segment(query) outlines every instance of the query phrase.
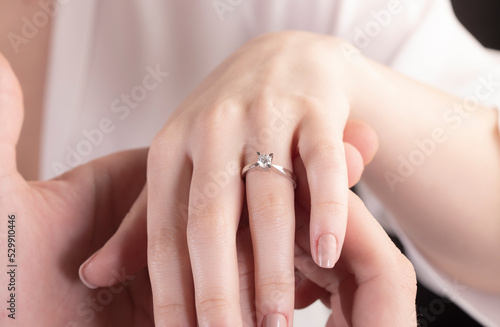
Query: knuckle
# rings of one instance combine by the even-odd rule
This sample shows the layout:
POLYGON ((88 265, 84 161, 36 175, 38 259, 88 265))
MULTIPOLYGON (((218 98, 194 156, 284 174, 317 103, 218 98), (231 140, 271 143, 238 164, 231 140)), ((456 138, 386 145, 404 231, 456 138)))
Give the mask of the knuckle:
POLYGON ((254 198, 254 203, 250 205, 250 215, 253 226, 261 227, 268 226, 274 228, 282 228, 287 220, 283 218, 290 214, 292 209, 288 204, 288 202, 284 197, 279 194, 271 192, 257 195, 254 198))
POLYGON ((207 205, 200 205, 195 208, 196 209, 190 208, 190 213, 188 221, 187 232, 189 242, 193 244, 201 243, 202 244, 211 243, 223 240, 227 235, 233 233, 233 229, 231 224, 229 221, 227 213, 220 207, 216 205, 209 204, 207 205))
POLYGON ((157 135, 153 140, 150 147, 148 154, 148 171, 152 170, 155 171, 159 169, 164 168, 164 164, 166 161, 164 147, 165 149, 165 139, 161 135, 157 135))
POLYGON ((228 99, 222 99, 224 100, 219 100, 209 105, 206 110, 202 111, 197 117, 195 124, 195 130, 197 130, 204 136, 208 136, 213 135, 215 131, 223 130, 229 127, 235 119, 239 118, 241 114, 240 106, 236 100, 228 99))
POLYGON ((281 271, 274 271, 276 272, 271 272, 264 274, 261 273, 259 276, 259 279, 257 287, 264 290, 268 291, 270 290, 275 291, 281 293, 286 292, 290 292, 294 287, 295 279, 293 274, 285 274, 281 271))
POLYGON ((242 125, 237 122, 241 121, 242 113, 241 106, 236 100, 226 99, 209 105, 206 109, 200 112, 190 125, 190 132, 188 145, 195 150, 192 156, 204 156, 211 149, 220 148, 222 144, 228 144, 228 142, 234 140, 228 140, 227 135, 239 135, 237 128, 242 125))
POLYGON ((161 321, 157 321, 160 326, 167 325, 167 321, 168 322, 172 323, 171 318, 185 315, 189 308, 183 303, 168 302, 166 303, 157 303, 154 308, 155 312, 155 317, 161 321), (165 321, 162 321, 162 317, 163 319, 165 321))
POLYGON ((162 148, 162 139, 159 134, 155 136, 150 145, 150 147, 148 153, 148 161, 153 161, 156 163, 159 158, 157 157, 159 157, 158 153, 160 153, 162 148))
POLYGON ((165 265, 172 256, 178 254, 178 249, 182 247, 182 245, 186 243, 186 237, 185 232, 179 229, 171 228, 161 227, 153 230, 148 237, 148 260, 151 266, 165 265))
MULTIPOLYGON (((279 134, 289 130, 293 130, 292 126, 295 126, 304 111, 302 105, 302 96, 291 93, 284 93, 272 87, 267 86, 259 89, 253 97, 248 106, 248 116, 250 121, 261 129, 254 132, 258 135, 265 132, 275 134, 279 134)), ((270 71, 267 75, 282 75, 277 66, 271 69, 279 71, 270 71)))
POLYGON ((197 309, 198 322, 200 326, 235 326, 235 322, 234 319, 236 315, 234 311, 236 311, 232 304, 227 298, 223 297, 213 297, 201 298, 197 301, 196 309, 197 309))
MULTIPOLYGON (((311 165, 321 165, 325 166, 325 163, 335 163, 335 156, 338 152, 338 148, 332 141, 328 140, 323 140, 316 142, 313 152, 311 156, 311 165)), ((326 167, 331 166, 330 164, 326 167)))
POLYGON ((304 94, 297 94, 293 97, 298 105, 303 108, 306 108, 309 115, 313 115, 318 117, 322 120, 325 112, 325 104, 324 104, 316 97, 304 94))
POLYGON ((200 299, 200 300, 197 305, 197 307, 200 313, 205 313, 205 314, 213 312, 226 312, 230 311, 231 307, 232 307, 229 301, 225 298, 210 297, 205 299, 200 299))
POLYGON ((330 200, 324 200, 317 202, 313 203, 313 208, 315 212, 319 212, 324 213, 327 215, 331 215, 335 216, 340 215, 347 215, 348 208, 346 203, 336 200, 328 199, 330 200))
POLYGON ((261 122, 267 122, 271 116, 273 116, 276 112, 277 107, 277 103, 281 99, 277 99, 275 92, 268 88, 264 88, 259 90, 255 96, 253 97, 249 106, 249 109, 252 114, 253 121, 261 122))
POLYGON ((165 171, 166 165, 170 163, 174 164, 180 159, 185 162, 189 160, 185 149, 186 147, 182 140, 186 140, 182 132, 172 131, 169 127, 165 127, 160 133, 156 135, 151 144, 148 152, 147 163, 147 169, 148 175, 153 176, 155 172, 160 172, 165 171))
POLYGON ((314 147, 310 149, 308 154, 306 155, 307 161, 305 162, 307 169, 308 177, 313 183, 331 180, 340 178, 344 179, 347 185, 347 178, 346 180, 347 172, 343 145, 336 145, 330 140, 316 142, 314 147))

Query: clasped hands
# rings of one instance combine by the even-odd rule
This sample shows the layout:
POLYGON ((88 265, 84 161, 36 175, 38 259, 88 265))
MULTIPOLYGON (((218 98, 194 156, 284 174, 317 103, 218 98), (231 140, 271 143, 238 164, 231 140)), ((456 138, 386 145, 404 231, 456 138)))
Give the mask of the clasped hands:
POLYGON ((50 181, 28 183, 16 172, 15 147, 22 122, 22 97, 15 77, 4 62, 0 67, 0 148, 3 155, 1 165, 0 207, 5 214, 15 213, 18 218, 23 250, 19 258, 25 276, 21 306, 27 313, 18 321, 47 326, 292 326, 293 309, 321 299, 333 309, 327 325, 378 326, 416 326, 414 302, 416 289, 413 268, 349 188, 359 181, 364 167, 375 155, 377 144, 375 132, 365 123, 350 120, 351 102, 360 73, 367 65, 361 57, 346 58, 343 41, 331 37, 299 32, 284 32, 260 36, 241 47, 204 80, 180 106, 154 140, 149 150, 138 150, 115 154, 86 164, 50 181), (256 171, 246 176, 246 184, 240 177, 241 167, 255 161, 257 151, 274 154, 274 162, 293 170, 297 177, 297 189, 283 176, 256 171))

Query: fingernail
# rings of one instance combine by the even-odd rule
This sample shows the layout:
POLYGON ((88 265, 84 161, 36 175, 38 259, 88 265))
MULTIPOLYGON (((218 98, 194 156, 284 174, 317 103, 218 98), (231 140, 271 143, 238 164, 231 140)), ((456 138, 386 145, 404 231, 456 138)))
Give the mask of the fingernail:
POLYGON ((320 237, 318 242, 317 257, 317 262, 320 267, 325 268, 333 268, 337 257, 337 242, 335 236, 331 234, 325 234, 320 237))
POLYGON ((97 254, 100 251, 97 251, 82 264, 79 269, 79 275, 80 279, 85 286, 91 289, 96 289, 97 287, 89 282, 86 278, 85 275, 85 270, 88 265, 93 259, 97 254))
POLYGON ((287 321, 285 317, 281 314, 277 313, 272 313, 274 314, 268 314, 268 315, 264 317, 264 320, 263 327, 286 327, 287 325, 287 321))

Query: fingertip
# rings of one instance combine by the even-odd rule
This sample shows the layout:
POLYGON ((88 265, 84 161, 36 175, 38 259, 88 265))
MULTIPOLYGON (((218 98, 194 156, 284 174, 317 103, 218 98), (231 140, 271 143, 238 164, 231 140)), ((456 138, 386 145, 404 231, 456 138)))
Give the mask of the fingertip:
POLYGON ((353 146, 358 150, 363 160, 364 165, 368 165, 374 158, 379 146, 379 141, 378 136, 375 130, 368 124, 362 121, 354 120, 349 120, 346 124, 343 137, 344 142, 350 143, 353 146))
POLYGON ((263 322, 263 326, 266 327, 285 327, 289 324, 286 318, 283 314, 279 313, 272 313, 265 316, 263 322))
POLYGON ((87 274, 88 270, 87 269, 92 262, 95 257, 98 253, 100 251, 98 251, 95 253, 84 262, 80 267, 78 273, 79 273, 79 277, 81 281, 84 285, 90 289, 95 289, 99 287, 90 282, 87 274))
POLYGON ((334 235, 330 233, 325 234, 321 235, 317 243, 316 257, 315 261, 320 267, 329 269, 333 268, 338 258, 338 248, 339 248, 338 244, 337 239, 334 235))
POLYGON ((122 221, 118 229, 106 243, 83 263, 79 270, 79 274, 80 278, 85 285, 92 289, 99 287, 108 287, 124 281, 128 276, 117 272, 125 271, 133 276, 143 269, 147 266, 147 249, 146 212, 146 203, 147 192, 145 187, 138 198, 137 198, 129 212, 122 221))
POLYGON ((349 188, 353 186, 359 182, 363 173, 364 169, 364 160, 361 154, 358 149, 349 143, 344 143, 345 153, 346 159, 348 179, 349 188))
MULTIPOLYGON (((343 222, 336 218, 332 226, 325 225, 321 226, 314 224, 312 219, 310 225, 310 236, 309 234, 312 258, 316 265, 322 268, 329 269, 333 268, 339 259, 344 240, 345 229, 346 227, 343 222)), ((346 222, 347 218, 343 221, 346 222)))

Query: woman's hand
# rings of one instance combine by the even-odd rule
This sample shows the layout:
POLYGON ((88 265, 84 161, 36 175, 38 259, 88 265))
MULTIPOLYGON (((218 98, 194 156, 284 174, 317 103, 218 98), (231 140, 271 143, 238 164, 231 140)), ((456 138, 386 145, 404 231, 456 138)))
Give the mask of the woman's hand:
MULTIPOLYGON (((281 316, 291 327, 293 308, 294 274, 293 261, 295 221, 293 184, 278 174, 255 170, 248 173, 245 185, 240 176, 242 167, 257 160, 256 152, 274 153, 273 162, 291 170, 293 158, 300 156, 304 162, 311 191, 311 245, 313 258, 318 265, 327 268, 333 267, 341 251, 346 227, 348 183, 343 134, 349 112, 348 94, 351 86, 348 63, 338 40, 330 37, 298 32, 286 32, 259 37, 243 46, 223 63, 184 101, 152 143, 148 163, 148 262, 154 297, 155 321, 159 326, 182 325, 242 325, 239 297, 236 233, 246 197, 255 260, 256 308, 258 325, 281 316)), ((109 279, 107 274, 91 268, 106 265, 106 247, 85 266, 83 276, 90 284, 104 286, 109 279)), ((130 219, 108 244, 115 250, 128 243, 128 235, 145 222, 130 219)))
MULTIPOLYGON (((61 326, 68 327, 85 326, 106 327, 111 326, 138 327, 153 326, 152 297, 147 268, 136 272, 134 277, 124 266, 115 266, 116 270, 108 271, 110 284, 119 284, 106 289, 92 290, 84 286, 78 278, 78 270, 82 261, 101 247, 116 229, 144 187, 146 175, 147 150, 128 151, 100 159, 78 168, 50 181, 38 182, 26 182, 17 171, 15 149, 23 119, 22 94, 18 83, 6 60, 0 55, 0 245, 2 271, 0 278, 2 308, 0 312, 0 326, 61 326), (15 265, 11 276, 3 270, 7 264, 15 265)), ((131 211, 145 213, 136 204, 131 211)), ((145 190, 139 198, 138 203, 145 199, 145 190)), ((139 233, 136 239, 147 236, 139 233)))

